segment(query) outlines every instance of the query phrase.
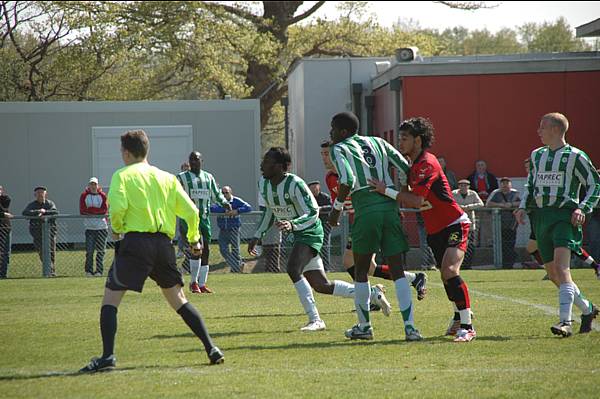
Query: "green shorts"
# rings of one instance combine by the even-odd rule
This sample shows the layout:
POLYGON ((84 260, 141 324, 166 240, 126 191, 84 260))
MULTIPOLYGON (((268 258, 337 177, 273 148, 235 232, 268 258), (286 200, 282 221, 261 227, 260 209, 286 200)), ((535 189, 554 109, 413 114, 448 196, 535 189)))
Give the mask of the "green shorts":
POLYGON ((306 245, 314 249, 318 254, 323 246, 324 237, 324 233, 320 219, 314 226, 301 231, 294 231, 287 236, 286 240, 291 247, 297 243, 301 243, 306 245))
POLYGON ((405 252, 409 249, 406 237, 401 226, 401 222, 397 208, 396 209, 356 214, 352 228, 352 251, 358 254, 370 254, 375 253, 381 250, 385 257, 396 255, 405 252))
POLYGON ((530 215, 533 219, 533 224, 539 252, 544 263, 551 262, 554 258, 554 249, 561 247, 569 248, 573 252, 577 254, 581 254, 582 238, 582 230, 581 226, 576 227, 571 224, 571 218, 573 209, 548 207, 534 210, 530 215))

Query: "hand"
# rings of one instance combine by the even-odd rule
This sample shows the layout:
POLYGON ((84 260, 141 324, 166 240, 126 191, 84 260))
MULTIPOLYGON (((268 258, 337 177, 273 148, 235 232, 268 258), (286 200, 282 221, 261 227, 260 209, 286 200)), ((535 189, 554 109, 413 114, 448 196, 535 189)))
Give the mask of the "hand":
POLYGON ((8 212, 5 212, 4 215, 6 218, 13 218, 14 216, 14 215, 8 212))
POLYGON ((255 238, 252 238, 248 243, 248 248, 247 250, 249 254, 253 256, 257 256, 257 253, 255 249, 259 242, 259 239, 255 238))
POLYGON ((329 214, 328 220, 328 224, 333 227, 335 227, 339 226, 339 223, 340 211, 334 209, 333 208, 329 214))
POLYGON ((42 208, 38 210, 40 211, 39 212, 38 216, 41 216, 45 214, 46 212, 47 211, 43 208, 42 208))
POLYGON ((224 214, 227 214, 225 215, 230 217, 237 216, 239 214, 238 210, 233 209, 229 211, 228 211, 224 214))
POLYGON ((386 187, 385 182, 375 179, 369 179, 368 182, 370 186, 374 188, 373 192, 374 191, 375 191, 381 194, 385 194, 386 187))
POLYGON ((572 214, 571 223, 576 227, 583 225, 585 221, 585 213, 580 209, 575 209, 572 214))
POLYGON ((192 255, 196 257, 200 257, 201 256, 203 251, 203 247, 201 242, 198 242, 194 243, 190 243, 190 248, 192 255))
POLYGON ((283 232, 289 232, 293 230, 293 227, 291 222, 289 221, 284 220, 276 222, 276 225, 279 230, 283 232))
POLYGON ((525 223, 525 219, 526 211, 523 209, 518 209, 513 212, 513 214, 518 224, 524 225, 525 223))

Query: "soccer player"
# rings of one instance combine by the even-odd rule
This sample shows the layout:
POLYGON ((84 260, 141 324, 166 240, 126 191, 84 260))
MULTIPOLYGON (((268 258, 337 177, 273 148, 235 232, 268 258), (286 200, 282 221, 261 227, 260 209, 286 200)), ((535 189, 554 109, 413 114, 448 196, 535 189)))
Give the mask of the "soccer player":
POLYGON ((582 226, 585 221, 585 214, 591 212, 599 200, 600 190, 600 178, 589 157, 582 151, 568 144, 565 137, 569 127, 569 123, 566 117, 559 113, 549 113, 542 117, 537 132, 544 146, 536 149, 531 153, 531 162, 525 190, 519 209, 515 211, 515 217, 520 224, 524 224, 528 200, 535 199, 535 206, 529 215, 533 222, 539 252, 551 281, 559 288, 559 323, 551 327, 552 333, 563 337, 572 336, 572 309, 573 303, 582 311, 580 333, 591 332, 593 319, 599 314, 598 308, 585 298, 572 279, 570 271, 570 262, 571 252, 581 253, 582 226), (579 199, 579 193, 582 185, 587 188, 585 198, 579 199))
POLYGON ((404 157, 392 146, 381 138, 359 136, 357 133, 359 125, 358 119, 353 113, 345 112, 334 115, 331 122, 331 138, 333 144, 330 149, 331 159, 339 176, 338 196, 329 217, 330 226, 337 226, 344 205, 340 198, 345 199, 350 193, 355 214, 352 230, 352 248, 355 264, 355 303, 358 319, 358 323, 344 333, 346 337, 352 339, 373 339, 373 329, 371 325, 369 299, 370 286, 368 275, 373 256, 378 250, 382 251, 390 270, 395 286, 399 306, 404 322, 406 341, 416 341, 424 339, 415 326, 410 288, 403 269, 403 255, 408 249, 408 244, 402 229, 398 208, 396 202, 372 192, 368 183, 368 178, 382 178, 387 185, 392 185, 389 167, 394 166, 397 170, 401 184, 406 185, 409 166, 404 157))
MULTIPOLYGON (((349 298, 354 298, 355 287, 347 282, 338 280, 329 281, 324 272, 324 266, 319 254, 324 238, 322 225, 318 215, 318 205, 305 182, 300 177, 287 172, 291 161, 289 153, 282 147, 273 147, 265 155, 261 163, 261 170, 263 177, 258 181, 259 192, 265 203, 265 210, 254 237, 248 244, 248 252, 256 256, 255 247, 268 229, 274 224, 294 242, 287 266, 288 274, 292 281, 309 320, 301 331, 315 331, 324 330, 326 326, 319 314, 312 292, 311 287, 320 293, 349 298)), ((380 286, 374 286, 370 293, 371 299, 378 302, 387 317, 390 313, 391 307, 380 286)))
MULTIPOLYGON (((121 138, 121 155, 126 166, 113 173, 108 199, 113 236, 124 235, 107 278, 100 314, 100 327, 103 345, 102 357, 92 359, 90 363, 81 369, 80 373, 92 373, 111 369, 115 367, 114 345, 117 327, 117 309, 125 293, 130 290, 141 293, 146 279, 150 277, 159 285, 168 303, 181 317, 203 344, 212 364, 223 363, 224 354, 214 345, 199 313, 187 300, 183 291, 183 278, 177 267, 175 254, 171 241, 175 233, 176 215, 186 220, 189 226, 198 226, 199 221, 198 210, 183 190, 174 176, 148 164, 147 157, 149 142, 144 130, 127 131, 121 138)), ((190 228, 187 234, 193 254, 199 254, 202 250, 198 228, 190 228)))
MULTIPOLYGON (((330 145, 330 141, 326 141, 321 144, 321 154, 324 166, 327 172, 325 178, 326 183, 331 194, 332 204, 337 198, 337 193, 339 182, 339 177, 335 171, 335 167, 333 166, 329 152, 330 145)), ((416 291, 418 300, 424 299, 427 291, 426 287, 427 279, 427 275, 421 272, 415 273, 405 271, 405 277, 411 284, 416 291)), ((381 278, 388 280, 393 280, 388 265, 378 265, 375 261, 375 256, 374 254, 370 264, 368 275, 381 278)), ((352 241, 349 237, 343 256, 343 266, 352 278, 354 278, 355 269, 352 248, 352 241)), ((350 224, 352 224, 354 219, 354 210, 352 206, 351 198, 347 197, 344 202, 344 210, 348 213, 350 224)), ((379 310, 376 304, 370 303, 370 310, 375 311, 379 310)))
MULTIPOLYGON (((212 174, 202 170, 202 156, 199 152, 195 151, 189 154, 189 160, 190 170, 181 172, 177 177, 184 189, 200 211, 200 223, 199 227, 201 232, 203 249, 201 257, 186 251, 186 259, 190 265, 190 291, 193 293, 210 293, 214 292, 206 285, 209 271, 209 259, 211 236, 210 207, 212 198, 229 212, 231 210, 231 206, 218 187, 212 174)), ((181 237, 185 240, 187 227, 184 223, 180 223, 181 232, 181 237)))
POLYGON ((467 215, 455 201, 446 177, 436 157, 428 151, 434 141, 434 129, 429 119, 418 117, 406 120, 399 125, 400 139, 399 146, 400 152, 412 161, 409 181, 412 192, 397 192, 381 181, 373 179, 371 183, 379 193, 386 195, 406 207, 421 209, 427 233, 427 241, 434 254, 448 298, 454 305, 454 316, 445 334, 455 336, 454 342, 471 342, 476 336, 476 332, 472 325, 469 292, 466 284, 460 276, 460 268, 466 251, 470 221, 467 215))

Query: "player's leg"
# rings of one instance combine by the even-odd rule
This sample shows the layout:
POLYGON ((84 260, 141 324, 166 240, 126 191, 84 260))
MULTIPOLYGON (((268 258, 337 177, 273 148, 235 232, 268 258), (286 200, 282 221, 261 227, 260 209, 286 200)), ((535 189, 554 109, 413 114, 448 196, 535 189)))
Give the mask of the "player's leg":
POLYGON ((211 227, 210 220, 207 216, 207 219, 201 218, 200 225, 200 230, 203 244, 203 248, 200 267, 198 277, 198 284, 199 288, 202 293, 213 293, 213 291, 206 285, 208 277, 209 271, 209 257, 210 253, 211 233, 211 227))
POLYGON ((397 211, 382 212, 382 220, 380 220, 383 233, 381 239, 381 248, 386 261, 390 268, 391 275, 394 281, 395 289, 400 311, 404 322, 404 328, 407 341, 416 341, 424 339, 416 328, 414 320, 414 309, 412 301, 412 295, 409 282, 404 271, 404 253, 409 249, 407 240, 402 229, 401 222, 397 211))
POLYGON ((316 250, 307 244, 300 242, 296 242, 293 247, 289 257, 287 268, 288 274, 293 283, 300 301, 308 318, 308 323, 300 330, 305 331, 316 331, 325 329, 325 323, 321 320, 314 298, 311 287, 309 283, 302 273, 304 269, 317 254, 316 250))

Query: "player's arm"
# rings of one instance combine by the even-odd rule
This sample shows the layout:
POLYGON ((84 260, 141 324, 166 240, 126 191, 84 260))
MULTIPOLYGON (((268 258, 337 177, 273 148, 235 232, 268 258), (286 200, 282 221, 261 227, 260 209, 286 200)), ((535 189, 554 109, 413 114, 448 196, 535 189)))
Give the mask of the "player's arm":
POLYGON ((211 174, 210 179, 210 184, 209 184, 212 195, 215 198, 216 202, 220 204, 227 211, 231 211, 232 208, 231 205, 226 199, 219 188, 213 176, 211 174))
POLYGON ((387 156, 389 161, 399 172, 398 176, 400 185, 404 186, 408 185, 408 176, 410 172, 410 166, 408 162, 404 156, 395 148, 389 143, 382 139, 379 142, 381 143, 387 156))
POLYGON ((329 215, 328 223, 332 226, 338 226, 340 214, 343 209, 343 204, 345 199, 349 195, 356 180, 348 160, 343 151, 339 146, 335 145, 329 148, 332 162, 338 175, 338 186, 336 199, 333 203, 333 208, 329 215))
POLYGON ((124 217, 128 208, 127 193, 124 184, 121 180, 120 175, 116 174, 112 177, 109 193, 108 195, 109 211, 112 232, 120 234, 125 232, 124 225, 124 217))
POLYGON ((419 195, 409 191, 405 185, 402 190, 398 191, 393 188, 386 186, 385 182, 377 179, 369 179, 369 183, 374 189, 374 191, 393 199, 401 206, 409 208, 416 208, 418 209, 422 207, 425 201, 425 198, 419 195))
POLYGON ((524 189, 524 192, 517 210, 516 209, 513 213, 518 224, 525 224, 526 207, 529 199, 534 197, 534 181, 533 170, 534 152, 530 157, 529 166, 529 170, 524 189))
POLYGON ((577 158, 575 165, 575 176, 578 178, 579 182, 587 188, 586 194, 583 200, 578 204, 578 208, 573 211, 571 221, 574 226, 582 225, 585 221, 586 213, 591 213, 598 202, 600 194, 600 181, 598 173, 586 153, 581 153, 577 158))

